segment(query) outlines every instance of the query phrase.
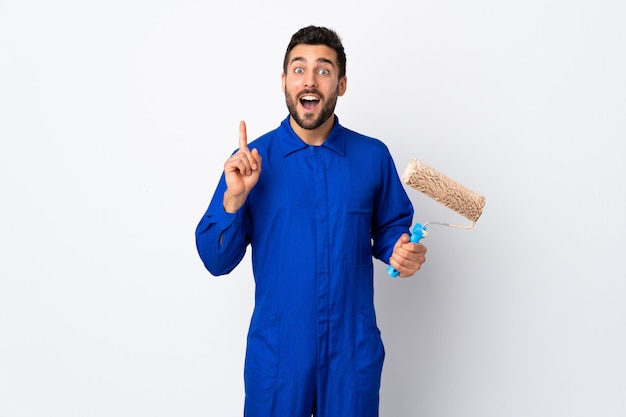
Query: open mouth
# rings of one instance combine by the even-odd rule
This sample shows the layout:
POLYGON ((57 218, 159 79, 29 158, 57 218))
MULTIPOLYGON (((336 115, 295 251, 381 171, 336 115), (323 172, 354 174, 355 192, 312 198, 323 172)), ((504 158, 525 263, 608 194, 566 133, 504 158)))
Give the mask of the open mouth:
POLYGON ((304 109, 309 110, 313 110, 319 103, 319 98, 315 96, 309 95, 305 95, 300 98, 300 102, 304 109))

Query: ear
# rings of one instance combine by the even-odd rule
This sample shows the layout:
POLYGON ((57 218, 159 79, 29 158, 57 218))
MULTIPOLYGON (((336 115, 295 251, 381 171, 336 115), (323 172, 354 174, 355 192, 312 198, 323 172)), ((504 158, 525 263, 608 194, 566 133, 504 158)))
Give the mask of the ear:
POLYGON ((347 76, 344 76, 343 78, 339 80, 338 92, 338 96, 342 96, 345 94, 347 87, 347 76))
POLYGON ((284 72, 282 72, 281 75, 281 79, 282 91, 285 92, 286 78, 286 76, 284 72))

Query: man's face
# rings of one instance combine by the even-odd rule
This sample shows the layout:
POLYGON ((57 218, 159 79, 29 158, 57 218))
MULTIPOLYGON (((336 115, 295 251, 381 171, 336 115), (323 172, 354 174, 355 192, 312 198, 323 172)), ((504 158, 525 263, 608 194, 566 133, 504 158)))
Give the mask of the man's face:
POLYGON ((315 45, 299 44, 291 50, 286 72, 282 76, 282 82, 287 106, 291 116, 299 126, 305 129, 317 129, 333 115, 337 99, 345 93, 346 87, 346 77, 339 79, 339 69, 337 65, 337 56, 336 51, 324 45, 315 45))

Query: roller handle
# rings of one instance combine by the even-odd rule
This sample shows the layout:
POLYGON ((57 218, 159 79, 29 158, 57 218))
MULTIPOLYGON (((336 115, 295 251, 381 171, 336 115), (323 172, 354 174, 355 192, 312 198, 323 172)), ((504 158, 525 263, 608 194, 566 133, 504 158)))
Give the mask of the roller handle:
MULTIPOLYGON (((424 237, 424 231, 426 230, 420 223, 416 223, 412 230, 412 233, 410 238, 410 242, 417 243, 424 237)), ((396 278, 398 277, 399 273, 393 266, 389 265, 387 268, 387 272, 391 277, 396 278)))

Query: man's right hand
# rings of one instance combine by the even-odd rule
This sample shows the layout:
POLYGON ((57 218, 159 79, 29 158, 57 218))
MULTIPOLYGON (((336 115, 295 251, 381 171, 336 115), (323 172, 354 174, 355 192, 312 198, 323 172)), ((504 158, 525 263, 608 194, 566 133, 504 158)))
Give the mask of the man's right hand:
POLYGON ((257 149, 249 150, 247 142, 246 123, 242 120, 239 125, 239 150, 228 159, 224 165, 224 171, 227 188, 224 194, 223 206, 226 212, 233 213, 237 211, 244 203, 249 193, 256 184, 260 176, 262 159, 257 149))

